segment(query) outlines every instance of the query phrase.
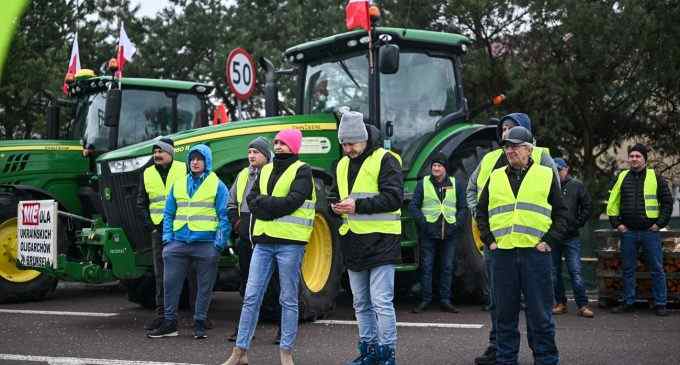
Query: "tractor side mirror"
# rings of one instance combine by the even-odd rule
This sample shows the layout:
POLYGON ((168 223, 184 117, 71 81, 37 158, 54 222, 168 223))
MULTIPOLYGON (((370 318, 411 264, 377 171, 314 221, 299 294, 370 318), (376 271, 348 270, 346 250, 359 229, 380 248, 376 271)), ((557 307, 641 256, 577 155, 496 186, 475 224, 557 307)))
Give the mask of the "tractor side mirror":
POLYGON ((122 94, 121 90, 117 89, 112 89, 108 91, 107 96, 104 117, 104 126, 115 128, 119 125, 121 104, 122 98, 122 94))
POLYGON ((381 73, 386 74, 394 74, 398 72, 399 66, 399 52, 400 50, 398 45, 392 44, 386 44, 381 46, 379 50, 379 68, 381 73))
POLYGON ((59 106, 55 103, 51 103, 47 108, 47 119, 46 123, 47 131, 47 139, 58 139, 59 135, 59 118, 60 110, 59 106))

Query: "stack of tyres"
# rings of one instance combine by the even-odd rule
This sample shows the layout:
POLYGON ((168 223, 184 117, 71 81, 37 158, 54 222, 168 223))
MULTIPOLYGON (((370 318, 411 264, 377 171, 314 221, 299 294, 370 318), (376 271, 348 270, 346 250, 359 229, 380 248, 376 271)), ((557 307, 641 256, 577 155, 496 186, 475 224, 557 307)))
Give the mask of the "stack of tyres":
MULTIPOLYGON (((623 296, 622 265, 620 246, 620 235, 617 230, 607 229, 595 230, 593 237, 598 244, 597 254, 598 258, 597 272, 599 302, 601 306, 611 306, 617 303, 623 296)), ((663 249, 663 265, 667 281, 667 294, 669 302, 680 303, 680 230, 666 230, 660 232, 663 249)), ((640 249, 638 255, 636 271, 636 296, 638 300, 646 300, 651 303, 653 299, 651 288, 651 275, 647 266, 644 250, 640 249)))

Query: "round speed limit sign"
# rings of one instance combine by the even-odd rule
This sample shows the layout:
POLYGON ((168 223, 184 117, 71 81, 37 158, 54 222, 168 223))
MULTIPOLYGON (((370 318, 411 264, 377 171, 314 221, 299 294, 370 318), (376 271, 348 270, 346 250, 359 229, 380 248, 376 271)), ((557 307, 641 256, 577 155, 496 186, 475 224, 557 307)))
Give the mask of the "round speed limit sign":
POLYGON ((243 101, 247 100, 254 91, 256 83, 256 71, 255 64, 251 55, 242 48, 236 48, 229 53, 226 63, 226 81, 230 89, 235 95, 238 100, 243 101))

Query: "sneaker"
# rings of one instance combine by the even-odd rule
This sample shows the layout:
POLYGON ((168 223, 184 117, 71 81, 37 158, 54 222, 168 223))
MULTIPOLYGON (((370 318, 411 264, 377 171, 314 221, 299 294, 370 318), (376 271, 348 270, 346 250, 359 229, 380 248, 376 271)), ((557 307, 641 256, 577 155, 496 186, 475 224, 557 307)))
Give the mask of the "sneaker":
POLYGON ((413 313, 419 313, 424 312, 429 304, 428 302, 420 302, 419 304, 414 307, 411 311, 413 313))
POLYGON ((562 303, 558 303, 553 306, 552 311, 553 314, 556 315, 564 314, 568 312, 568 308, 567 308, 566 304, 562 303))
POLYGON ((659 306, 655 306, 655 314, 658 316, 664 317, 669 315, 668 311, 665 305, 657 305, 659 306))
POLYGON ((206 321, 204 320, 196 320, 194 326, 194 338, 197 339, 205 339, 207 338, 206 329, 206 321))
POLYGON ((443 312, 454 313, 459 313, 459 311, 454 307, 453 307, 451 303, 446 302, 442 302, 441 304, 440 302, 440 308, 443 312))
POLYGON ((151 332, 147 333, 147 338, 151 338, 175 337, 178 336, 177 323, 176 321, 168 320, 164 319, 160 326, 151 332))
POLYGON ((633 304, 622 304, 612 308, 611 313, 617 314, 622 313, 631 313, 635 312, 635 308, 633 304))
POLYGON ((157 329, 162 323, 165 317, 161 316, 157 316, 159 317, 156 317, 152 320, 146 323, 145 322, 144 329, 147 331, 151 331, 157 329))
POLYGON ((577 315, 585 318, 592 318, 594 317, 594 313, 587 305, 579 308, 576 313, 577 315))
POLYGON ((496 363, 496 351, 495 347, 491 346, 490 346, 485 350, 484 354, 474 359, 474 364, 477 365, 495 365, 496 363))

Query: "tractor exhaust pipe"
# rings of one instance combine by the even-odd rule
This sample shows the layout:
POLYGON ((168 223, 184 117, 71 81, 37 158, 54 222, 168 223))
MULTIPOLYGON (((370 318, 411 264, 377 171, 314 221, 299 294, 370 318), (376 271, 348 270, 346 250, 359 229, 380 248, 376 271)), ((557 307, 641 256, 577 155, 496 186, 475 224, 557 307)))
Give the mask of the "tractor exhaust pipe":
POLYGON ((272 62, 264 57, 260 57, 259 62, 265 73, 264 96, 265 94, 265 113, 266 117, 271 117, 279 115, 278 86, 276 80, 276 71, 272 62))

